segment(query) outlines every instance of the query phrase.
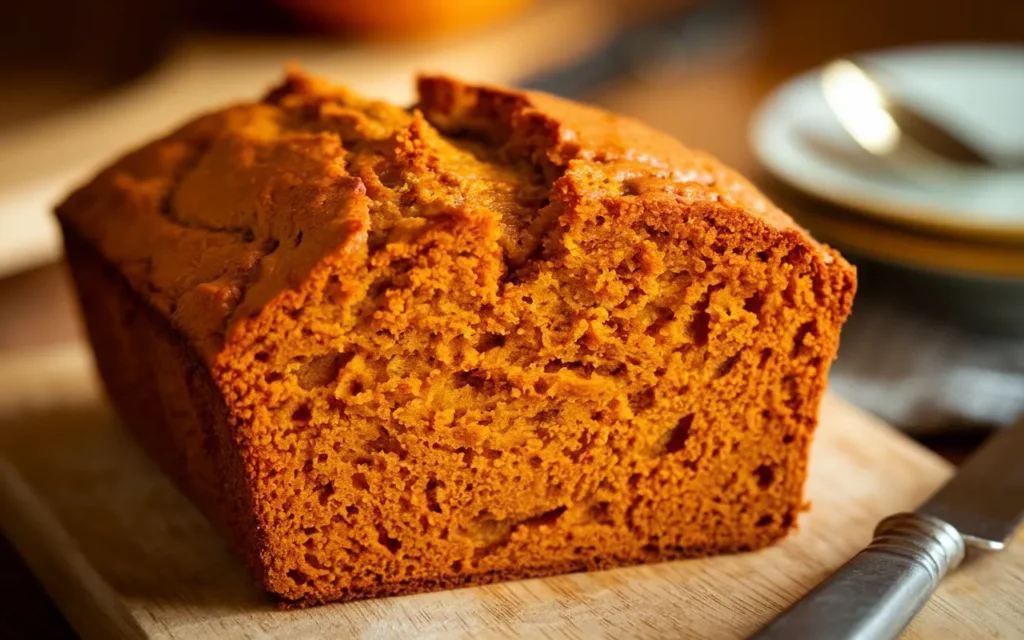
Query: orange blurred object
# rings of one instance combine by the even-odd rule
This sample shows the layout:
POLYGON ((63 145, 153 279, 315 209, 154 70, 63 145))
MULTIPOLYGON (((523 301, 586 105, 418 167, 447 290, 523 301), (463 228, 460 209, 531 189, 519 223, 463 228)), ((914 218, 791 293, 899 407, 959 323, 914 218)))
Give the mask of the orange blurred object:
POLYGON ((333 33, 351 33, 379 37, 427 37, 458 32, 500 21, 533 4, 536 0, 277 0, 316 30, 333 33))

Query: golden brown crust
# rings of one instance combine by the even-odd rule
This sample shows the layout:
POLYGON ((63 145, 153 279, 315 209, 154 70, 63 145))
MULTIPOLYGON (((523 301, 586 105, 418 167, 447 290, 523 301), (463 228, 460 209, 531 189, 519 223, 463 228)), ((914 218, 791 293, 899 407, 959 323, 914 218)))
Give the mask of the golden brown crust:
POLYGON ((246 481, 241 456, 231 430, 224 400, 197 352, 163 314, 136 294, 122 274, 111 265, 75 230, 64 227, 66 253, 102 379, 121 418, 149 453, 235 546, 258 575, 261 534, 246 481))
POLYGON ((674 139, 636 120, 541 93, 517 91, 495 87, 469 85, 445 76, 426 76, 419 79, 420 108, 441 131, 455 134, 468 132, 485 135, 521 156, 526 148, 535 163, 554 165, 557 171, 565 168, 572 161, 581 161, 593 165, 614 184, 656 181, 666 184, 687 184, 690 188, 701 187, 700 198, 741 208, 779 230, 791 229, 804 233, 790 217, 776 207, 745 179, 706 153, 687 148, 674 139))
MULTIPOLYGON (((58 208, 58 215, 127 275, 134 289, 174 321, 210 361, 220 347, 229 323, 256 312, 283 290, 294 288, 321 259, 345 252, 371 207, 358 161, 365 158, 360 146, 381 143, 405 129, 408 142, 446 153, 444 135, 485 137, 510 164, 521 163, 545 173, 550 184, 572 162, 585 164, 609 182, 600 186, 609 196, 628 190, 674 190, 684 185, 689 199, 736 207, 779 230, 793 230, 813 244, 813 240, 744 179, 703 152, 694 151, 634 120, 538 93, 468 85, 446 77, 421 77, 419 108, 430 122, 390 105, 367 101, 324 82, 295 72, 262 103, 238 106, 203 117, 125 157, 75 193, 58 208)), ((496 193, 482 193, 463 183, 452 195, 467 199, 483 196, 514 220, 502 229, 504 248, 511 262, 522 262, 539 241, 549 221, 533 219, 549 185, 541 180, 518 206, 514 170, 506 168, 504 176, 462 175, 467 181, 492 178, 496 193)), ((448 155, 450 173, 462 170, 502 173, 497 166, 448 155)), ((417 161, 413 153, 378 158, 387 166, 370 169, 385 174, 417 161)), ((394 223, 394 211, 368 224, 380 234, 394 223)))
MULTIPOLYGON (((73 270, 89 271, 86 245, 134 290, 134 301, 166 324, 162 340, 179 346, 144 359, 105 346, 137 331, 133 326, 104 324, 102 305, 84 304, 110 394, 140 438, 166 444, 156 454, 245 554, 263 586, 285 600, 310 603, 764 546, 795 526, 819 400, 855 288, 854 271, 836 252, 815 242, 744 180, 712 159, 629 120, 539 94, 467 85, 445 78, 421 78, 419 105, 408 112, 294 73, 261 102, 208 115, 114 164, 60 207, 73 270), (205 489, 209 477, 179 464, 203 422, 214 422, 231 454, 230 490, 205 489), (135 380, 156 380, 152 395, 176 406, 221 407, 201 418, 149 420, 117 377, 123 362, 132 362, 135 380), (204 383, 184 392, 171 384, 183 344, 201 369, 204 383)), ((103 298, 103 285, 78 282, 83 297, 103 298)))

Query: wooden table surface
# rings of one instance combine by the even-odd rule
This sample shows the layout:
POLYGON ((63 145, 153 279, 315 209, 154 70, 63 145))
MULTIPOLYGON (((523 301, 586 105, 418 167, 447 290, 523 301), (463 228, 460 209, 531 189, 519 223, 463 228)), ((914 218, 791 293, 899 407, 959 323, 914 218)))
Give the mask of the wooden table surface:
MULTIPOLYGON (((774 0, 757 5, 760 9, 752 12, 750 29, 710 54, 679 62, 666 69, 654 65, 649 75, 617 81, 591 98, 612 110, 630 113, 678 136, 691 146, 707 149, 741 171, 756 177, 757 169, 746 142, 747 122, 752 110, 769 89, 792 74, 811 67, 835 55, 871 48, 917 42, 957 39, 1024 40, 1024 3, 995 0, 973 0, 971 12, 964 12, 957 1, 907 0, 898 3, 887 0, 774 0)), ((16 349, 57 344, 81 339, 74 307, 61 265, 50 265, 0 280, 0 356, 16 349)), ((0 638, 74 638, 72 630, 4 538, 0 538, 0 638)), ((980 435, 945 438, 924 443, 955 460, 961 459, 980 441, 980 435)))

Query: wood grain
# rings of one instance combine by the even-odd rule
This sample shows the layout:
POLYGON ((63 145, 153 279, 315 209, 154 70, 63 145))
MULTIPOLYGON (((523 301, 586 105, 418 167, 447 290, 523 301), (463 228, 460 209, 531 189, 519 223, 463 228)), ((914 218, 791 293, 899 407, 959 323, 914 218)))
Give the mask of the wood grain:
MULTIPOLYGON (((808 490, 813 509, 801 519, 801 531, 781 544, 761 552, 565 576, 413 596, 341 604, 300 611, 280 611, 251 584, 242 567, 194 509, 151 464, 121 430, 102 401, 85 349, 78 347, 31 353, 7 360, 0 374, 0 388, 8 389, 0 406, 0 524, 83 637, 213 638, 440 637, 546 637, 569 638, 634 637, 738 638, 749 634, 835 568, 868 541, 873 524, 885 515, 914 506, 951 474, 951 466, 893 430, 830 396, 824 404, 808 490)), ((907 632, 909 638, 1020 637, 1024 632, 1024 603, 1017 597, 1024 585, 1024 546, 1019 539, 1008 551, 969 563, 948 581, 907 632)))

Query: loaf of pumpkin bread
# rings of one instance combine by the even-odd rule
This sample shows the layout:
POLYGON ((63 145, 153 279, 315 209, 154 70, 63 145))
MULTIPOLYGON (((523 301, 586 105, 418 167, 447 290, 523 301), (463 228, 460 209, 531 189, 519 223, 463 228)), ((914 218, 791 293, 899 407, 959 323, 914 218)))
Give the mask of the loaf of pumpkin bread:
POLYGON ((384 104, 294 71, 262 100, 206 115, 122 158, 58 206, 70 266, 102 378, 124 424, 242 555, 260 584, 284 603, 303 605, 755 549, 779 540, 796 525, 820 400, 855 289, 854 269, 833 250, 818 244, 744 180, 715 160, 631 120, 541 94, 465 84, 442 76, 419 79, 419 103, 408 109, 384 104))

